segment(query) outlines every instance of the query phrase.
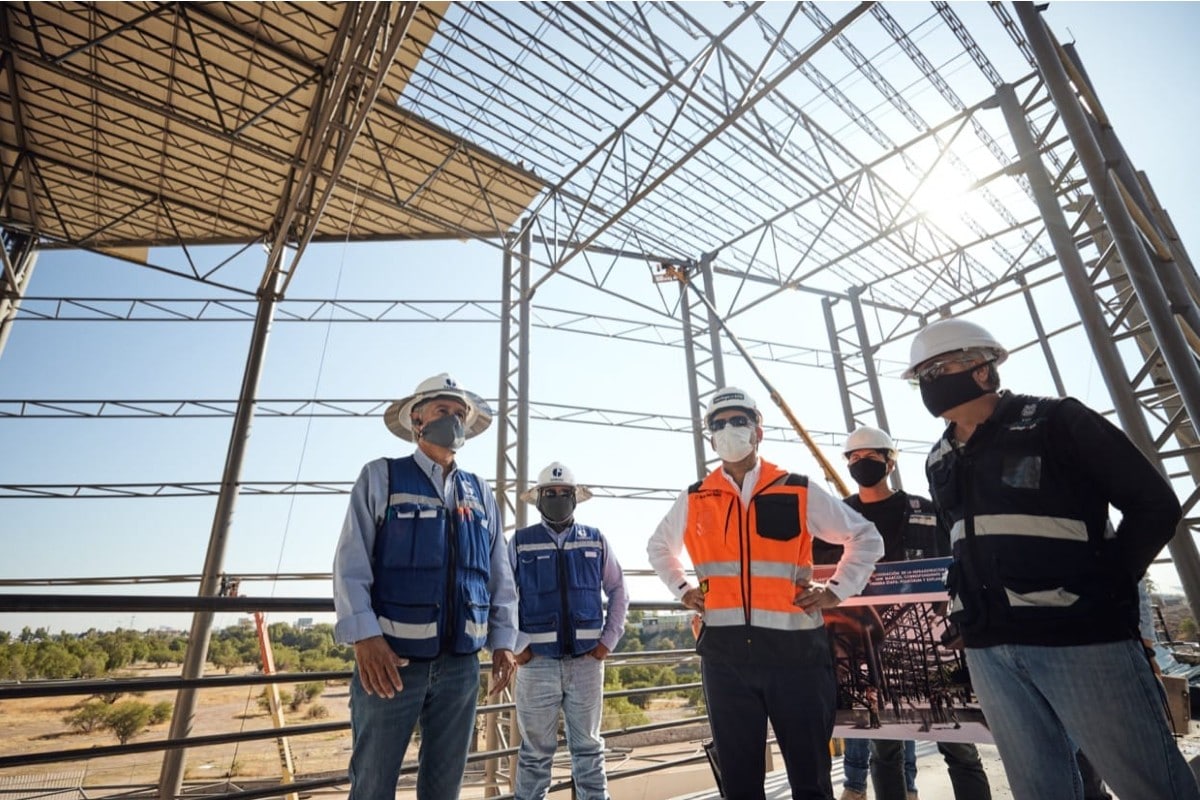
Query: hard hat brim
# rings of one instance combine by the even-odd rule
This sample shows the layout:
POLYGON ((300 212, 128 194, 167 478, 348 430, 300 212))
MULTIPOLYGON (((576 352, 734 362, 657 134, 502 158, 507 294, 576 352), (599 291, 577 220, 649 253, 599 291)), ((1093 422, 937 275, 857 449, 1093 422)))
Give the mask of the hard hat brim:
MULTIPOLYGON (((536 505, 540 489, 555 485, 560 486, 563 484, 539 484, 527 490, 520 495, 520 499, 531 504, 536 505)), ((575 485, 575 497, 577 504, 585 502, 593 497, 593 493, 588 487, 580 485, 575 485)))
POLYGON ((469 408, 464 425, 466 438, 470 439, 485 431, 492 423, 493 413, 486 401, 478 395, 463 389, 455 387, 418 392, 391 403, 384 413, 384 422, 390 432, 405 441, 415 442, 416 438, 411 426, 411 411, 421 402, 439 397, 450 397, 462 402, 469 408))

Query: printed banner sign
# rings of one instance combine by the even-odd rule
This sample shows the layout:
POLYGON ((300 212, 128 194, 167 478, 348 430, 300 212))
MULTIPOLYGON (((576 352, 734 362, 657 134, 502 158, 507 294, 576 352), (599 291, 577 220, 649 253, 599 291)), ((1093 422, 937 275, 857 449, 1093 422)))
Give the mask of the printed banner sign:
MULTIPOLYGON (((943 576, 952 559, 937 558, 879 564, 863 593, 823 613, 834 653, 838 682, 838 707, 834 736, 840 738, 991 742, 991 737, 969 683, 963 651, 944 614, 948 601, 943 576)), ((832 574, 834 566, 816 566, 815 579, 820 583, 832 574)))

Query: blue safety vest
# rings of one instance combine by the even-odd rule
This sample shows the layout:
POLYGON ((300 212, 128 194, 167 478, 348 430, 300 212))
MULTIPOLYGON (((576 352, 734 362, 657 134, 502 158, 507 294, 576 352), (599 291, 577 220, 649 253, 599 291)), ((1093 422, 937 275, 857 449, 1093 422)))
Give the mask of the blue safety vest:
POLYGON ((591 527, 573 524, 559 545, 542 523, 515 531, 514 535, 516 558, 515 580, 519 591, 519 629, 528 636, 533 654, 558 658, 585 654, 596 647, 603 629, 602 590, 604 547, 599 531, 591 527))
POLYGON ((374 575, 372 605, 386 640, 397 654, 405 658, 431 659, 443 652, 468 655, 484 647, 488 631, 491 534, 482 499, 483 485, 475 475, 459 470, 454 473, 454 508, 447 508, 427 475, 411 457, 389 460, 389 499, 385 518, 378 528, 374 548, 374 575))

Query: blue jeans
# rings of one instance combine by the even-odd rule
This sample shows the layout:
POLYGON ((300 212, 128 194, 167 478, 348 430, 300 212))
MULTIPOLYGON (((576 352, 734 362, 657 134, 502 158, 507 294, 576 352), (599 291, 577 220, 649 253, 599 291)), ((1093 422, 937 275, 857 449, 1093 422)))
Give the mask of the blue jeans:
POLYGON ((563 712, 568 749, 571 755, 574 796, 580 800, 606 800, 607 788, 604 766, 604 742, 600 735, 603 705, 604 662, 588 656, 557 659, 535 655, 529 662, 517 669, 515 693, 516 714, 521 736, 514 796, 516 800, 541 800, 546 797, 551 778, 552 761, 557 748, 559 711, 563 712))
POLYGON ((404 689, 390 699, 369 695, 363 688, 356 668, 350 687, 352 750, 349 769, 350 789, 348 800, 394 800, 400 771, 414 728, 419 721, 421 729, 421 744, 418 761, 417 796, 420 800, 457 800, 473 735, 479 686, 479 659, 473 655, 442 655, 431 661, 413 662, 399 669, 404 689))
POLYGON ((1082 800, 1083 788, 1075 760, 1076 746, 1084 751, 1116 795, 1123 798, 1173 798, 1177 800, 1200 800, 1200 791, 1168 728, 1161 691, 1139 643, 1131 640, 1104 644, 1052 647, 1011 644, 965 650, 972 683, 1005 767, 1012 794, 1018 800, 1082 800))
POLYGON ((843 759, 844 787, 861 792, 866 792, 868 771, 872 774, 872 782, 878 800, 903 800, 904 792, 916 792, 916 742, 912 741, 846 739, 843 759), (896 760, 902 760, 902 765, 896 765, 896 760))

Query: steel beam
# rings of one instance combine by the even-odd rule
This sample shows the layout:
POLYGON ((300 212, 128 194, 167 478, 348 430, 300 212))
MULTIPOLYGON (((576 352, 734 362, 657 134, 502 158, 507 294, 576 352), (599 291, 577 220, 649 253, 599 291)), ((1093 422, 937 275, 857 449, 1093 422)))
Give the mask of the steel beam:
MULTIPOLYGON (((1023 110, 1011 86, 1003 86, 996 93, 1019 155, 1018 163, 1029 179, 1050 240, 1060 262, 1068 289, 1075 304, 1123 430, 1145 455, 1158 463, 1160 470, 1165 470, 1140 405, 1127 378, 1127 372, 1112 335, 1102 316, 1082 258, 1077 248, 1065 215, 1044 166, 1037 155, 1037 149, 1023 110)), ((1182 522, 1169 547, 1194 616, 1200 616, 1200 558, 1186 526, 1182 522)), ((1034 27, 1040 30, 1042 23, 1033 10, 1017 3, 1018 14, 1026 28, 1034 27)), ((1046 34, 1041 30, 1041 47, 1045 47, 1046 34)), ((1039 52, 1035 43, 1034 52, 1039 52)))

